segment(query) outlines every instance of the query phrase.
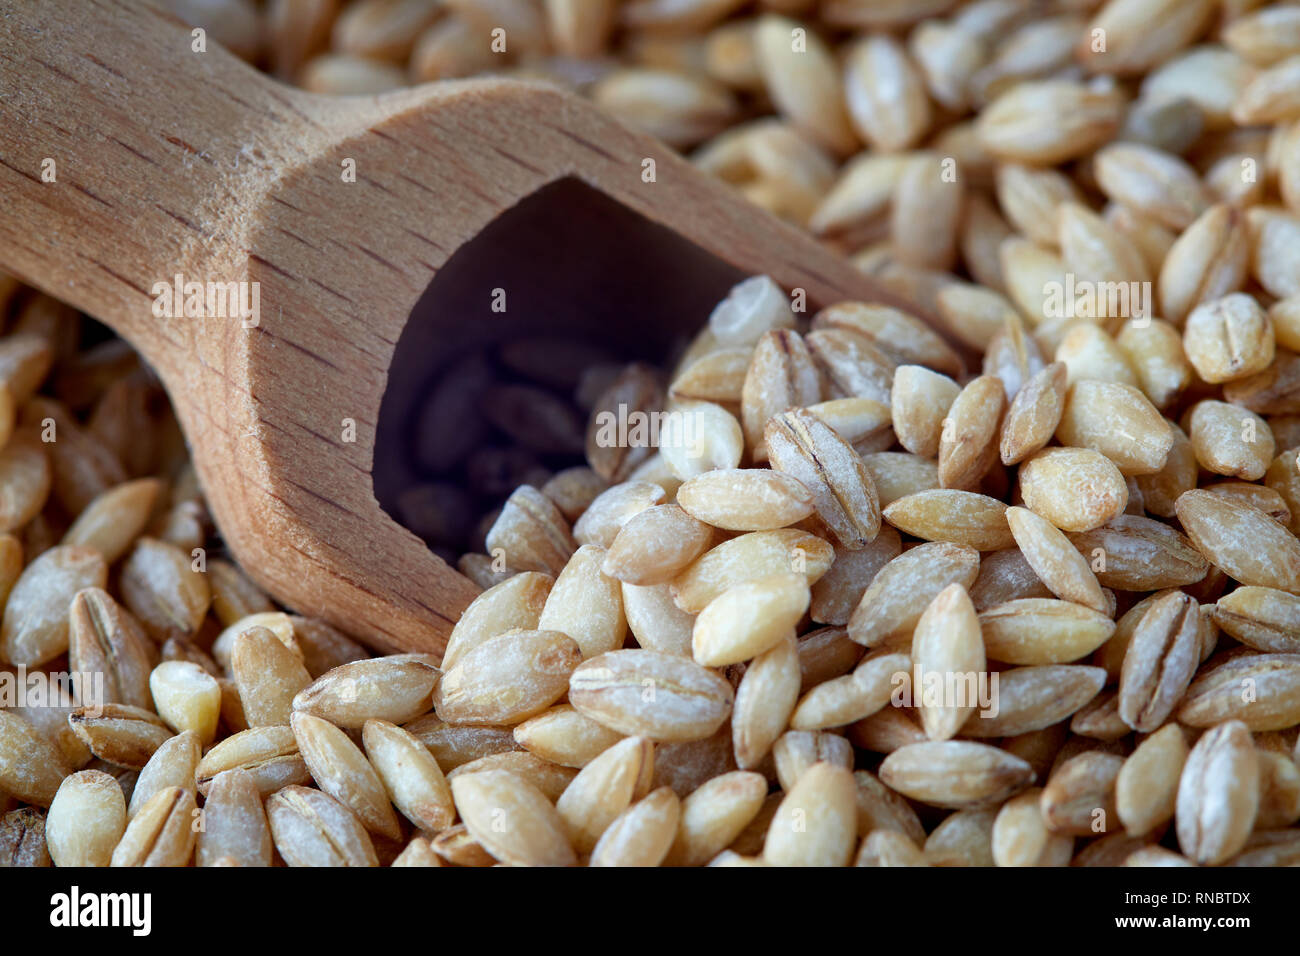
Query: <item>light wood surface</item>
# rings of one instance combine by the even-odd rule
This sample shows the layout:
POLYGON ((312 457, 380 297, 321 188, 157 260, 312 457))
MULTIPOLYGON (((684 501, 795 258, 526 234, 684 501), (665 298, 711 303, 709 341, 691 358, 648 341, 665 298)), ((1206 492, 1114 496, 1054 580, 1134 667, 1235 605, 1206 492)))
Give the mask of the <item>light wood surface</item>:
MULTIPOLYGON (((206 53, 192 53, 190 29, 151 4, 134 0, 46 0, 6 4, 0 19, 0 268, 102 320, 128 339, 158 369, 185 429, 208 501, 224 537, 250 574, 288 607, 323 618, 379 648, 440 651, 457 616, 478 590, 380 509, 371 480, 377 424, 394 349, 415 304, 453 255, 504 211, 549 184, 571 177, 684 238, 740 273, 768 272, 785 287, 807 289, 810 309, 846 298, 897 302, 842 260, 694 170, 664 145, 622 128, 580 100, 546 87, 492 80, 441 83, 374 97, 322 98, 281 86, 210 43, 206 53), (236 318, 155 318, 152 288, 179 273, 193 280, 260 282, 260 326, 246 330, 236 318), (56 160, 56 183, 40 180, 45 158, 56 160), (656 161, 656 182, 642 182, 644 158, 656 161), (343 160, 356 160, 356 183, 343 182, 343 160), (343 441, 345 418, 356 422, 356 441, 343 441)), ((718 273, 702 251, 697 269, 678 252, 677 284, 718 273)), ((557 269, 542 245, 528 267, 547 277, 557 269)), ((589 276, 577 288, 600 292, 589 276)))

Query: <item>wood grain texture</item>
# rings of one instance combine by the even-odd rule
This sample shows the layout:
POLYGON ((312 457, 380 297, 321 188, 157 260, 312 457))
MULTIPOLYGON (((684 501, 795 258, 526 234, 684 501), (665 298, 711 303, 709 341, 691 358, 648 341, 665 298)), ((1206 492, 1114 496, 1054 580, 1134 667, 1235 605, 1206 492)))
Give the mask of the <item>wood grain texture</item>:
POLYGON ((51 0, 3 5, 0 36, 0 268, 106 322, 130 341, 160 372, 188 437, 205 492, 222 533, 248 571, 282 603, 325 619, 381 649, 441 651, 451 626, 476 589, 379 508, 371 481, 377 419, 393 351, 412 308, 444 263, 498 215, 548 183, 572 176, 747 272, 767 272, 787 288, 805 288, 812 308, 848 298, 903 304, 798 231, 751 206, 731 190, 699 174, 662 144, 623 129, 588 105, 551 88, 496 80, 441 83, 375 97, 328 99, 281 87, 216 47, 193 54, 189 30, 148 3, 123 0, 51 0), (154 318, 152 286, 179 273, 190 280, 260 282, 260 326, 248 330, 235 319, 154 318), (57 160, 57 183, 39 180, 44 157, 57 160), (657 161, 657 182, 641 182, 642 159, 657 161), (341 163, 356 160, 357 182, 343 182, 341 163), (342 441, 344 418, 356 421, 356 442, 342 441))

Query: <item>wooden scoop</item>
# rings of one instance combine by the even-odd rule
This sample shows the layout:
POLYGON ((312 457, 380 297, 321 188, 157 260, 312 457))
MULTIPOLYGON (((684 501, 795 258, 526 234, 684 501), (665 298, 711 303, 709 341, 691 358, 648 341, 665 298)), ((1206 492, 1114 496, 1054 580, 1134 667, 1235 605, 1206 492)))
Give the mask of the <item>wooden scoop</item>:
POLYGON ((512 329, 533 315, 575 314, 651 332, 659 322, 698 326, 732 282, 746 274, 768 273, 787 289, 804 288, 810 309, 845 299, 897 300, 811 240, 697 171, 657 141, 628 131, 583 102, 549 87, 490 79, 429 85, 375 97, 327 98, 280 86, 214 45, 199 53, 189 27, 141 0, 46 0, 9 4, 0 18, 0 268, 107 323, 134 345, 161 375, 191 446, 198 474, 221 533, 246 570, 280 601, 302 613, 319 616, 381 649, 440 652, 458 615, 479 590, 380 508, 372 479, 380 411, 397 343, 435 370, 445 345, 503 319, 490 309, 494 288, 505 288, 512 329), (257 283, 260 318, 255 327, 237 317, 155 316, 160 289, 182 281, 257 283), (402 334, 418 302, 442 332, 402 334))

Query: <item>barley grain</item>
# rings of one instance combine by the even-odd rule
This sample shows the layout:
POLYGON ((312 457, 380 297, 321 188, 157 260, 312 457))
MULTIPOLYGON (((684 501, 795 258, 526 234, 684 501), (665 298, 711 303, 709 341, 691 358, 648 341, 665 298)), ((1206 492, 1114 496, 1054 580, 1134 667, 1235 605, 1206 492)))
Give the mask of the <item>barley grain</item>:
POLYGON ((807 610, 811 594, 803 574, 783 573, 736 585, 714 599, 697 616, 693 631, 692 644, 694 661, 705 666, 719 667, 752 659, 768 650, 791 631, 807 610))
POLYGON ((220 773, 211 781, 203 809, 203 826, 196 837, 195 862, 198 866, 232 865, 250 867, 270 867, 272 860, 272 838, 261 794, 251 774, 243 770, 235 769, 220 773))
POLYGON ((569 700, 577 710, 601 724, 619 733, 644 736, 657 741, 685 741, 706 739, 719 728, 731 712, 734 696, 731 685, 720 677, 690 660, 645 650, 615 650, 583 662, 573 671, 568 683, 569 700))
POLYGON ((1258 509, 1200 490, 1191 490, 1180 496, 1176 503, 1177 515, 1197 549, 1226 573, 1243 584, 1276 588, 1300 594, 1300 541, 1258 509))
MULTIPOLYGON (((1041 665, 1015 668, 999 672, 996 689, 990 688, 987 704, 981 699, 981 709, 970 717, 962 728, 963 735, 982 738, 1028 734, 1045 729, 1077 712, 1098 694, 1105 682, 1105 672, 1098 668, 1075 665, 1041 665)), ((978 694, 977 688, 966 693, 978 694)))
POLYGON ((996 550, 1011 546, 1014 542, 1005 515, 1006 507, 1001 501, 981 494, 954 489, 939 489, 911 494, 892 503, 882 513, 883 518, 901 531, 931 541, 956 543, 980 550, 996 550))
POLYGON ((1258 757, 1246 726, 1236 721, 1230 721, 1204 733, 1191 751, 1181 773, 1176 802, 1176 827, 1180 845, 1191 859, 1202 864, 1221 863, 1243 848, 1252 828, 1259 805, 1259 780, 1258 757))
POLYGON ((1033 777, 1032 770, 1026 762, 990 746, 966 741, 932 741, 902 747, 888 755, 880 766, 880 778, 886 785, 912 799, 935 806, 957 809, 974 809, 997 804, 1024 788, 1033 777))
POLYGON ((201 759, 194 774, 198 791, 205 796, 209 793, 213 779, 224 771, 240 769, 248 773, 261 796, 267 797, 284 787, 307 784, 311 777, 292 731, 288 726, 270 726, 250 729, 233 734, 213 746, 201 759))
POLYGON ((363 729, 365 752, 392 802, 401 813, 422 830, 436 832, 450 825, 455 817, 452 795, 447 781, 433 756, 410 732, 387 721, 371 719, 367 721, 363 729))
POLYGON ((68 724, 95 756, 114 765, 138 770, 143 767, 158 748, 173 735, 162 717, 146 709, 120 704, 107 704, 100 708, 80 707, 69 715, 68 724))
POLYGON ((561 632, 537 630, 513 632, 487 641, 463 656, 457 664, 443 675, 434 692, 433 705, 442 720, 465 723, 482 722, 506 725, 520 722, 544 710, 562 696, 568 685, 569 676, 582 659, 582 651, 576 642, 561 632))
POLYGON ((1240 722, 1253 731, 1277 730, 1294 725, 1300 718, 1300 656, 1289 654, 1245 654, 1227 658, 1200 671, 1189 687, 1175 716, 1183 724, 1198 728, 1213 727, 1227 721, 1240 722))
POLYGON ((497 858, 512 865, 547 866, 565 866, 575 863, 574 851, 565 833, 564 822, 559 813, 534 786, 508 772, 494 770, 462 775, 451 782, 457 808, 471 835, 497 858))
POLYGON ((1040 808, 1042 788, 1032 788, 1007 801, 999 810, 994 820, 991 835, 991 849, 995 865, 1004 867, 1064 865, 1062 858, 1067 863, 1074 844, 1068 836, 1052 832, 1047 826, 1040 808))
POLYGON ((514 629, 535 629, 554 581, 550 575, 535 571, 520 573, 484 591, 466 608, 453 628, 443 655, 442 666, 450 670, 466 651, 491 638, 514 629))
POLYGON ((69 646, 69 612, 73 597, 84 588, 103 588, 107 582, 107 566, 100 554, 88 548, 61 545, 47 551, 28 564, 16 581, 6 603, 0 631, 0 655, 13 664, 36 667, 67 651, 69 646))
POLYGON ((67 776, 59 787, 45 820, 45 842, 54 865, 62 867, 104 867, 109 865, 115 847, 120 840, 127 826, 127 811, 122 791, 113 777, 98 770, 86 770, 67 776))
POLYGON ((851 772, 827 763, 816 763, 803 774, 782 801, 768 831, 763 850, 763 859, 771 865, 792 866, 842 866, 847 864, 853 851, 856 833, 856 812, 855 789, 851 772))
POLYGON ((373 867, 379 865, 371 839, 357 818, 342 804, 324 792, 291 784, 273 794, 266 800, 266 811, 275 847, 289 866, 373 867))
POLYGON ((187 865, 193 852, 197 834, 192 825, 196 806, 193 792, 179 787, 171 787, 160 791, 147 801, 127 825, 120 841, 112 851, 110 865, 114 867, 174 867, 187 865))
POLYGON ((175 786, 192 792, 196 790, 196 772, 200 763, 201 751, 201 740, 194 731, 185 731, 165 741, 153 754, 140 771, 133 789, 127 809, 127 818, 133 818, 147 801, 160 791, 175 786))
POLYGON ((848 623, 848 634, 852 640, 868 646, 907 641, 925 609, 946 587, 956 583, 967 588, 973 585, 979 569, 978 552, 966 545, 940 541, 912 548, 890 561, 881 568, 863 594, 848 623))

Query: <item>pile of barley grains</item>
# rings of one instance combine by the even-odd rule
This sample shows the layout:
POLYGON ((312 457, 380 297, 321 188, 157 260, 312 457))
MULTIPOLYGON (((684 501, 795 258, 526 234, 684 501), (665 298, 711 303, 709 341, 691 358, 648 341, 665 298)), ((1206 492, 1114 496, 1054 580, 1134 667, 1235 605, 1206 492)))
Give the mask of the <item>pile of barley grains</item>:
POLYGON ((102 675, 103 710, 64 697, 0 709, 0 864, 295 865, 1295 865, 1300 857, 1300 6, 1233 0, 686 0, 352 0, 172 0, 238 53, 310 89, 342 94, 483 72, 554 79, 684 151, 753 201, 805 227, 945 326, 946 340, 912 314, 873 303, 838 302, 806 315, 767 277, 749 278, 720 303, 683 355, 610 366, 602 355, 564 381, 509 382, 503 372, 537 370, 537 344, 501 343, 485 358, 494 399, 476 402, 497 467, 439 460, 398 510, 485 590, 457 623, 443 659, 369 654, 324 624, 277 610, 219 550, 163 395, 132 353, 114 340, 78 347, 76 316, 0 276, 6 330, 0 341, 0 655, 8 673, 102 675), (629 438, 638 419, 664 425, 651 448, 629 438), (546 426, 540 431, 516 426, 522 404, 546 426))

